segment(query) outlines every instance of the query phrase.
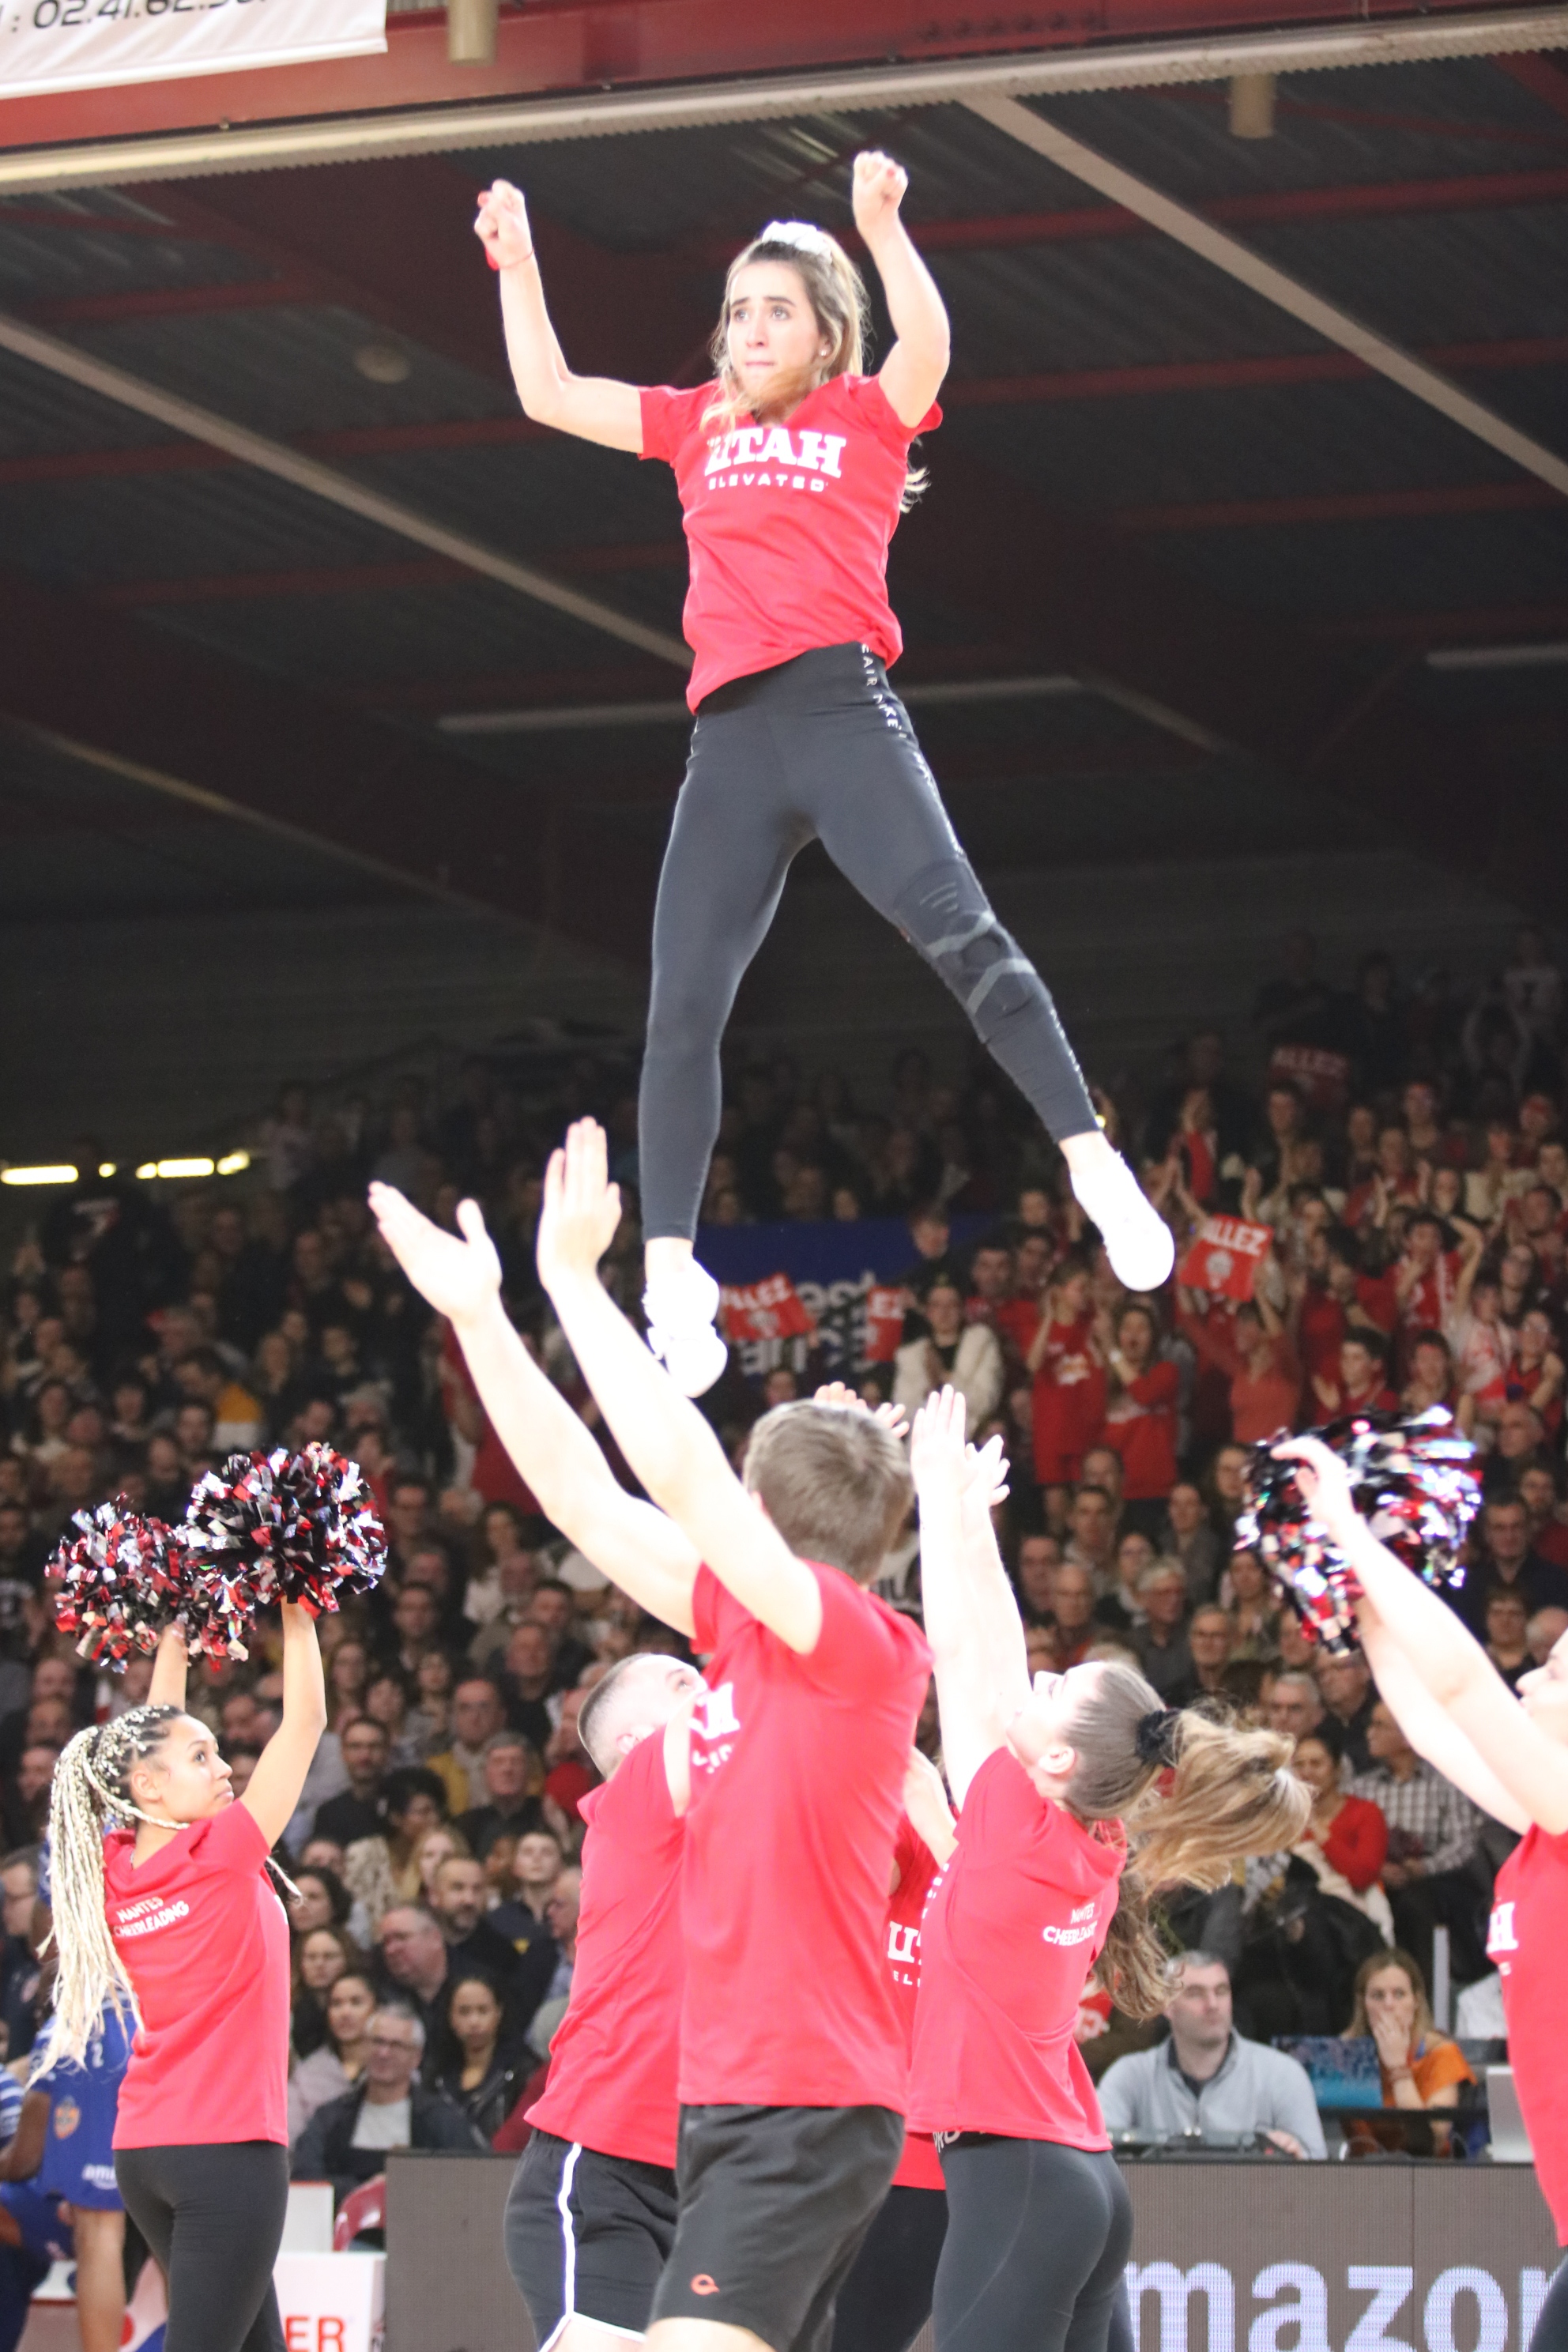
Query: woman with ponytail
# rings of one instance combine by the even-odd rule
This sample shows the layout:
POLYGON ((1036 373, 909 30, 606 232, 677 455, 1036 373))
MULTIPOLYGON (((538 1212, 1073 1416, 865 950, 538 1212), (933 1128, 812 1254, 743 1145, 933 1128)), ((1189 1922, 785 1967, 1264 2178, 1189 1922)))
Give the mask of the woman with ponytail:
POLYGON ((677 474, 691 560, 683 627, 695 656, 687 698, 697 721, 657 898, 650 1009, 638 1116, 649 1341, 686 1392, 699 1395, 720 1376, 726 1351, 712 1326, 719 1293, 691 1248, 721 1110, 720 1042, 739 982, 770 927, 792 857, 815 836, 861 896, 900 929, 963 1004, 977 1033, 1062 1147, 1078 1198, 1103 1234, 1117 1274, 1134 1291, 1157 1286, 1173 1265, 1172 1235, 1100 1127, 1084 1080, 1043 982, 997 919, 956 837, 906 712, 887 681, 903 644, 885 582, 889 541, 920 479, 909 470, 911 441, 942 421, 935 399, 950 362, 950 327, 941 296, 900 217, 908 175, 884 153, 862 153, 853 166, 854 224, 879 273, 896 339, 878 373, 866 373, 868 303, 861 277, 837 240, 808 222, 772 222, 730 265, 707 383, 692 389, 648 388, 571 373, 551 325, 523 196, 502 181, 481 196, 476 229, 498 274, 508 350, 524 411, 534 420, 602 446, 668 463, 677 474))
POLYGON ((74 1738, 57 1765, 50 1816, 52 1907, 59 1960, 49 2051, 79 2062, 106 2009, 138 2027, 121 2094, 114 2138, 116 2175, 126 2207, 169 2279, 166 2352, 284 2352, 271 2277, 287 2207, 289 1939, 286 1916, 269 1874, 269 1853, 293 1813, 327 1714, 313 1617, 302 1605, 283 1605, 283 1717, 237 1801, 211 1730, 184 1709, 187 1661, 183 1638, 171 1627, 163 1635, 147 1703, 74 1738))
POLYGON ((1131 2236, 1131 2206, 1072 2029, 1090 1970, 1129 2015, 1151 2018, 1167 2000, 1166 1958, 1149 1913, 1149 1890, 1171 1884, 1217 1886, 1241 1854, 1291 1846, 1306 1826, 1310 1795, 1289 1770, 1289 1741, 1167 1707, 1133 1666, 1097 1661, 1029 1682, 1021 1620, 991 1531, 998 1457, 964 1448, 963 1404, 948 1390, 921 1411, 913 1435, 926 1629, 934 1654, 944 1759, 959 1813, 956 1850, 925 1913, 908 2127, 936 2135, 946 2183, 950 2220, 932 2302, 936 2352, 1100 2352, 1132 2347, 1122 2280, 1131 2236))

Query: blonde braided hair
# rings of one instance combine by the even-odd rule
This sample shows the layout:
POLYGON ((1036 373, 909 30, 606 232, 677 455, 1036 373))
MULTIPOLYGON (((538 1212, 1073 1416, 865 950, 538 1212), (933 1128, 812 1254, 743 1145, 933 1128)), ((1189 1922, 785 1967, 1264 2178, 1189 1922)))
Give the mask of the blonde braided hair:
POLYGON ((90 1727, 73 1738, 59 1757, 54 1776, 49 1814, 50 1896, 58 1965, 48 2043, 49 2062, 63 2056, 81 2063, 107 2002, 122 2021, 128 2009, 140 2024, 133 1986, 108 1929, 103 1851, 105 1833, 136 1820, 175 1831, 184 1825, 146 1814, 131 1801, 129 1777, 135 1764, 154 1753, 184 1711, 171 1704, 134 1707, 105 1725, 90 1727))

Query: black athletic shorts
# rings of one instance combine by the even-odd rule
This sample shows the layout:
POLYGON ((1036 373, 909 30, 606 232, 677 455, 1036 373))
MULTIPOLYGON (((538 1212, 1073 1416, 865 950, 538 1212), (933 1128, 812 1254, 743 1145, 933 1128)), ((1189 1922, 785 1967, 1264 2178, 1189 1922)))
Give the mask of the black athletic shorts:
POLYGON ((652 2319, 698 2318, 751 2330, 776 2352, 826 2352, 836 2297, 885 2196, 903 2143, 903 2117, 882 2107, 832 2108, 707 2105, 681 2109, 678 2169, 681 2208, 673 2247, 655 2294, 652 2319))
POLYGON ((671 2250, 677 2218, 676 2177, 668 2168, 604 2154, 535 2130, 520 2160, 508 2199, 504 2225, 505 2259, 532 2318, 539 2352, 546 2352, 575 2315, 639 2336, 647 2329, 656 2284, 671 2250))

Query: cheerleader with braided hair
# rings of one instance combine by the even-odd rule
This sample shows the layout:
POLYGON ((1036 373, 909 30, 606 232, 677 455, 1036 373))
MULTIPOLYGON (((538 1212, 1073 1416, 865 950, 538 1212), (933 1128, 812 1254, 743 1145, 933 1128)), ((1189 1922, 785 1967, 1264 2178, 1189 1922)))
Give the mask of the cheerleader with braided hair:
POLYGON ((169 2279, 166 2352, 285 2352, 271 2275, 282 2233, 289 2177, 286 2109, 290 1947, 286 1917, 269 1873, 269 1853, 293 1814, 326 1719, 323 1675, 312 1615, 303 1605, 283 1604, 283 1718, 237 1802, 213 1733, 184 1711, 187 1651, 174 1627, 163 1634, 147 1704, 76 1736, 57 1765, 50 1814, 53 1916, 59 1961, 49 2052, 79 2062, 107 2008, 139 2028, 121 2093, 114 2138, 116 2176, 126 2207, 169 2279))

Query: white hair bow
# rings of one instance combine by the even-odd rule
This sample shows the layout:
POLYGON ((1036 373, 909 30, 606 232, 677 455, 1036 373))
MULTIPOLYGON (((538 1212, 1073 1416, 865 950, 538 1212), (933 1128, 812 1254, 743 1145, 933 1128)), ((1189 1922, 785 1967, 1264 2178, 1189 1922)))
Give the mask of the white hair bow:
POLYGON ((832 240, 818 226, 802 221, 773 221, 760 232, 758 243, 776 243, 819 254, 827 253, 832 249, 832 240))

